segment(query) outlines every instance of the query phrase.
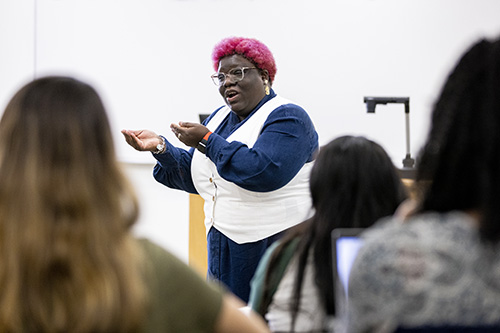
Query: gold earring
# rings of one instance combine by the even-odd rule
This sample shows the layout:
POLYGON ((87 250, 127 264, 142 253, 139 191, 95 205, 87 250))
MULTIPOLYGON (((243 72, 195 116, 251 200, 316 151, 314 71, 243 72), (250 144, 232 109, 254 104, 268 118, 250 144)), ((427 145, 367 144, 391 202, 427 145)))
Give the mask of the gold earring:
POLYGON ((265 94, 268 95, 270 94, 270 87, 268 85, 268 81, 266 80, 264 81, 265 85, 265 94))

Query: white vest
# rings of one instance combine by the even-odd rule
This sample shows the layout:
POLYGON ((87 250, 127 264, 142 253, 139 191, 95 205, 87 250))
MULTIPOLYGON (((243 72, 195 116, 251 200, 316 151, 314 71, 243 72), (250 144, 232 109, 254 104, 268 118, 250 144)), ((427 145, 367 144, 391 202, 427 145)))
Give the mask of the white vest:
MULTIPOLYGON (((279 189, 269 192, 255 192, 244 189, 231 182, 226 181, 218 174, 215 164, 203 154, 195 150, 191 164, 191 172, 194 185, 204 201, 205 224, 207 234, 213 225, 227 237, 239 244, 261 240, 299 223, 311 216, 312 210, 309 188, 309 175, 313 162, 306 163, 289 183, 279 189)), ((263 125, 271 112, 281 105, 290 104, 289 100, 276 96, 267 102, 242 125, 227 138, 228 142, 236 141, 241 142, 252 148, 257 140, 263 125)), ((227 106, 217 112, 206 126, 213 132, 231 111, 227 106)), ((293 147, 290 147, 290 154, 293 154, 293 147)))

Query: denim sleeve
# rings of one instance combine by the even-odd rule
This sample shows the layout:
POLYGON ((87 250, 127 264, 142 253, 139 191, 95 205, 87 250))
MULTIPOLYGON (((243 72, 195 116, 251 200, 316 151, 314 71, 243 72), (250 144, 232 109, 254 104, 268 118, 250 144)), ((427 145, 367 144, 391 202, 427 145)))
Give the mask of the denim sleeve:
POLYGON ((218 135, 211 135, 207 145, 207 156, 214 162, 221 177, 245 189, 257 192, 269 192, 280 188, 287 184, 298 172, 306 162, 313 161, 315 152, 318 148, 318 137, 313 124, 307 113, 299 106, 292 104, 288 104, 279 107, 271 113, 264 124, 260 135, 252 148, 248 148, 245 144, 236 141, 228 142, 222 137, 218 135))
POLYGON ((153 174, 154 178, 160 183, 165 185, 170 188, 183 190, 197 195, 197 191, 194 186, 191 175, 191 162, 194 148, 187 150, 173 146, 172 144, 167 141, 166 144, 166 149, 165 153, 157 155, 153 154, 158 163, 154 166, 153 174))

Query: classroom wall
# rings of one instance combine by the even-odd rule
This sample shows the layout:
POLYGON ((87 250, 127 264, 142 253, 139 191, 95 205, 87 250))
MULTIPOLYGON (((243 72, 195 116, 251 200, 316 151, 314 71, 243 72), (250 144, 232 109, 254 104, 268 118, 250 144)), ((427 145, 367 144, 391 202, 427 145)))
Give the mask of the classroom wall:
POLYGON ((311 115, 323 145, 338 135, 351 134, 364 135, 381 143, 399 168, 406 152, 404 109, 402 105, 377 106, 376 114, 367 114, 363 96, 389 96, 410 97, 410 145, 412 156, 416 155, 427 133, 429 112, 445 77, 459 56, 471 42, 483 36, 490 37, 500 33, 500 1, 492 0, 158 0, 0 0, 0 111, 16 90, 29 79, 49 74, 73 75, 91 83, 100 91, 110 115, 118 156, 140 195, 142 212, 136 232, 154 239, 188 261, 188 194, 156 184, 151 175, 154 161, 150 154, 136 152, 125 143, 120 133, 121 128, 148 128, 163 134, 176 145, 181 146, 169 130, 170 122, 197 121, 199 113, 210 113, 223 102, 209 76, 214 72, 210 59, 213 45, 226 36, 239 35, 257 38, 267 44, 275 56, 278 70, 273 87, 280 94, 301 104, 311 115))

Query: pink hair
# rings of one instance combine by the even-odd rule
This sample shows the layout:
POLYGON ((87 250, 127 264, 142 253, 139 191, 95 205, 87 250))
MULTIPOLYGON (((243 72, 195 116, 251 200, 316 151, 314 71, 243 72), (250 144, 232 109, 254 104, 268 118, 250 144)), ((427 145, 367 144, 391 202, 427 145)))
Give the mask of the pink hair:
POLYGON ((220 59, 226 56, 237 54, 244 56, 255 64, 260 70, 267 70, 271 82, 273 82, 277 70, 274 58, 267 46, 255 39, 240 37, 229 37, 222 40, 217 44, 215 46, 213 50, 212 57, 214 68, 217 72, 220 59))

